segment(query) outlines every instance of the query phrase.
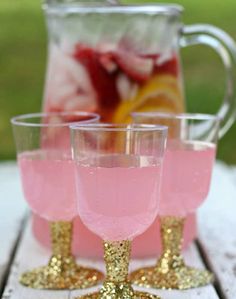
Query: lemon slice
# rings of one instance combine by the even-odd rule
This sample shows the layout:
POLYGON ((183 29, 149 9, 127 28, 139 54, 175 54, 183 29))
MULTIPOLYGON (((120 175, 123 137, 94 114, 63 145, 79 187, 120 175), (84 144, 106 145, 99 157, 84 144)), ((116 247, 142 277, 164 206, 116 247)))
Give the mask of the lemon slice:
POLYGON ((141 87, 135 98, 124 100, 119 106, 113 116, 113 121, 117 123, 128 123, 132 120, 130 114, 135 111, 138 112, 158 111, 167 112, 179 113, 184 111, 184 104, 183 97, 179 83, 177 78, 173 76, 169 75, 156 75, 150 80, 142 87, 141 87))

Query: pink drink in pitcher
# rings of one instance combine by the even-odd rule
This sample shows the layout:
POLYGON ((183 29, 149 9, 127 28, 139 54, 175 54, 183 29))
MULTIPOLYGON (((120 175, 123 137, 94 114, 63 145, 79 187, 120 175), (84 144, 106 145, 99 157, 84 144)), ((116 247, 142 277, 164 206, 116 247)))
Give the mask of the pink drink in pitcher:
MULTIPOLYGON (((76 217, 74 221, 73 240, 72 248, 74 254, 84 257, 101 258, 103 255, 103 248, 101 239, 89 230, 86 227, 81 221, 80 217, 76 217)), ((155 257, 161 250, 160 228, 159 217, 157 217, 152 225, 141 235, 136 237, 133 242, 132 251, 132 257, 135 258, 155 257)), ((49 225, 47 221, 40 217, 36 214, 34 214, 33 221, 33 232, 39 242, 45 246, 49 248, 51 245, 50 240, 49 225)), ((186 248, 193 240, 197 230, 196 223, 196 218, 194 214, 189 214, 186 219, 186 224, 184 228, 184 237, 183 248, 186 248)))
MULTIPOLYGON (((78 198, 80 198, 78 205, 79 212, 81 220, 85 222, 89 229, 105 240, 110 240, 114 241, 132 239, 144 232, 151 223, 155 220, 158 208, 158 203, 157 199, 160 188, 160 181, 161 167, 157 165, 153 166, 148 166, 126 167, 121 166, 109 167, 89 167, 77 165, 77 176, 78 198)), ((145 157, 140 158, 145 160, 145 157)))
POLYGON ((33 211, 42 217, 50 221, 70 221, 77 215, 76 210, 74 171, 74 163, 71 159, 69 154, 62 157, 56 151, 50 150, 36 150, 29 152, 25 152, 19 155, 19 164, 25 197, 30 206, 33 211))
POLYGON ((163 167, 163 174, 160 209, 160 215, 165 216, 177 216, 181 217, 196 210, 205 199, 208 193, 211 179, 212 171, 215 159, 216 149, 215 145, 210 143, 194 141, 195 142, 188 142, 177 144, 174 142, 169 142, 165 155, 163 167))

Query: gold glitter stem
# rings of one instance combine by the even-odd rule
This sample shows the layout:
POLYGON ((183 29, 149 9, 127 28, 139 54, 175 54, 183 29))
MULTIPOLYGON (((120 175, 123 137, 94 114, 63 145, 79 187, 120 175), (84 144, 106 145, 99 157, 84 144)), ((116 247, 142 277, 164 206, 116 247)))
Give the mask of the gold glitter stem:
POLYGON ((104 258, 106 265, 106 269, 107 275, 105 280, 101 288, 98 292, 84 295, 75 299, 160 299, 160 296, 150 294, 145 292, 134 291, 130 282, 128 279, 128 272, 129 264, 131 249, 131 242, 127 240, 123 241, 117 242, 104 242, 104 258))
POLYGON ((131 247, 131 242, 127 240, 123 241, 109 242, 104 241, 104 258, 106 266, 106 278, 99 292, 99 299, 126 299, 124 298, 130 299, 135 298, 135 294, 131 284, 128 279, 128 270, 130 257, 131 247))
POLYGON ((107 281, 117 283, 127 281, 129 264, 131 249, 131 242, 127 240, 126 241, 114 242, 104 242, 104 258, 106 265, 106 273, 107 271, 106 279, 107 281))
POLYGON ((183 259, 181 255, 181 252, 183 240, 183 231, 185 220, 185 218, 176 217, 170 216, 166 216, 168 217, 161 217, 161 235, 163 251, 162 256, 158 263, 160 264, 161 263, 163 268, 167 268, 165 267, 171 268, 183 265, 183 259))
POLYGON ((73 226, 72 222, 64 222, 61 221, 57 222, 51 222, 50 225, 51 238, 52 248, 52 255, 55 256, 62 256, 64 257, 71 256, 71 252, 72 234, 72 230, 73 226))
POLYGON ((176 255, 181 254, 182 245, 183 241, 183 231, 185 220, 185 218, 171 217, 162 217, 161 220, 161 235, 162 241, 163 251, 167 250, 176 255))

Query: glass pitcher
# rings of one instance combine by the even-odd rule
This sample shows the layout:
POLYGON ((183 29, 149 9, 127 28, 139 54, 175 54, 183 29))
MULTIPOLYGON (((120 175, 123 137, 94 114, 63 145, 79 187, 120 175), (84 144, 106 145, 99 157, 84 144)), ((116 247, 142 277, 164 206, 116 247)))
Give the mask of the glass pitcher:
MULTIPOLYGON (((184 89, 180 55, 179 51, 181 47, 198 44, 205 44, 214 49, 220 56, 225 67, 226 75, 226 87, 225 96, 221 107, 218 112, 222 119, 221 136, 227 131, 233 122, 235 114, 236 46, 233 40, 223 31, 210 25, 201 24, 188 26, 184 26, 181 20, 183 9, 180 5, 163 4, 136 6, 127 6, 119 4, 116 0, 85 1, 75 0, 47 0, 44 5, 49 35, 48 64, 43 109, 48 112, 59 111, 85 110, 99 113, 102 117, 102 121, 123 123, 130 121, 130 112, 135 111, 143 112, 150 111, 179 112, 185 111, 184 89)), ((76 218, 74 227, 75 234, 81 236, 79 241, 75 237, 74 248, 82 256, 91 256, 97 247, 96 255, 102 255, 102 247, 97 237, 90 232, 84 227, 79 218, 76 218)), ((158 249, 158 241, 159 223, 157 219, 149 230, 139 237, 133 248, 134 256, 142 256, 155 255, 158 249)), ((47 244, 49 239, 47 223, 35 216, 33 228, 36 236, 42 243, 47 244)), ((185 230, 185 246, 189 243, 196 234, 195 216, 190 215, 185 230)))

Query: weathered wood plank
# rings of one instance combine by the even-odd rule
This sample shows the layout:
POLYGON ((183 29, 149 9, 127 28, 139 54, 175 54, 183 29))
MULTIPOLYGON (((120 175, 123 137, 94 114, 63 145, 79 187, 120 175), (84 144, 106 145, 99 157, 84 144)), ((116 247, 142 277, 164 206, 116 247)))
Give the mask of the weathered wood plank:
POLYGON ((22 226, 22 221, 24 217, 26 210, 26 206, 22 196, 20 184, 16 163, 11 163, 1 163, 0 166, 0 234, 1 238, 0 255, 0 289, 4 279, 6 272, 8 266, 10 262, 12 253, 14 248, 20 231, 22 226))
POLYGON ((236 231, 235 233, 236 225, 236 168, 229 167, 221 163, 217 163, 213 176, 213 179, 210 193, 206 202, 200 210, 199 217, 199 237, 200 243, 203 248, 212 269, 217 277, 217 281, 224 296, 224 298, 231 299, 236 299, 236 231))

